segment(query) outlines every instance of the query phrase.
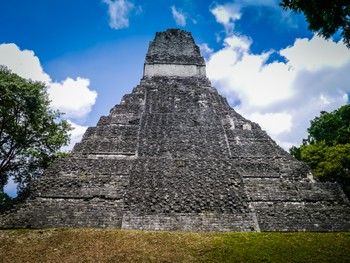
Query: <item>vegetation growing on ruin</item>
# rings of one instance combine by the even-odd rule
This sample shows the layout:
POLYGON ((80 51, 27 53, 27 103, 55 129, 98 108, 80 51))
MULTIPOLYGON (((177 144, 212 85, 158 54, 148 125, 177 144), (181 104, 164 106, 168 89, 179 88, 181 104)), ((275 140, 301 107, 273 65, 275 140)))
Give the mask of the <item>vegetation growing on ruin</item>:
POLYGON ((292 147, 289 152, 296 158, 307 163, 310 167, 316 177, 323 181, 337 182, 341 185, 346 195, 350 198, 350 104, 347 104, 330 113, 322 111, 319 116, 314 118, 310 123, 310 127, 308 129, 308 138, 303 140, 301 147, 292 147))

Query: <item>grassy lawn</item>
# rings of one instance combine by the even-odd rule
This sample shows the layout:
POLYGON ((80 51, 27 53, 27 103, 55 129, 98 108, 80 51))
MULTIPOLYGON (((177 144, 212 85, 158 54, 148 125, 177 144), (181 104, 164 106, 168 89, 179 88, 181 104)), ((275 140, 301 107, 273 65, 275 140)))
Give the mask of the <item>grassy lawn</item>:
POLYGON ((139 231, 88 229, 48 229, 44 230, 0 230, 0 263, 9 263, 26 262, 30 263, 51 262, 180 262, 337 262, 350 262, 350 232, 344 233, 198 233, 139 231))

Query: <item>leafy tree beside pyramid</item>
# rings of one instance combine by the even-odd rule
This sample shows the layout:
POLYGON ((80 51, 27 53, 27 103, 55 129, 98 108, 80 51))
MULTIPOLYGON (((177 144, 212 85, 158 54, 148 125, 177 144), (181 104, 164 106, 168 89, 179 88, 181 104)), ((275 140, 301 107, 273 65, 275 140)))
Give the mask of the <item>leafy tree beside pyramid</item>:
POLYGON ((308 129, 309 137, 303 140, 303 144, 299 147, 292 147, 290 150, 291 154, 298 159, 309 164, 313 171, 314 175, 322 181, 338 182, 342 187, 347 196, 350 197, 350 105, 348 104, 330 113, 322 111, 320 116, 311 121, 311 125, 308 129))

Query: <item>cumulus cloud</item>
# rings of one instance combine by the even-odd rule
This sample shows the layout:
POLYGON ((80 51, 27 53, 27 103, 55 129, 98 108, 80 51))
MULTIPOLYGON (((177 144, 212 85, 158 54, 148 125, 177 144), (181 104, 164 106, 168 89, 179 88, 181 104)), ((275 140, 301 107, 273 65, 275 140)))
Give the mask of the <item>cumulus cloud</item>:
POLYGON ((292 124, 292 118, 291 114, 287 113, 288 112, 266 113, 255 112, 250 115, 251 120, 258 123, 262 123, 264 127, 264 128, 269 134, 273 135, 277 135, 284 132, 288 132, 291 130, 292 124), (283 125, 280 124, 283 123, 283 125))
POLYGON ((241 5, 234 3, 230 4, 222 5, 216 5, 210 9, 211 13, 215 16, 217 22, 223 24, 225 28, 228 33, 232 33, 232 32, 234 28, 234 23, 235 21, 240 19, 241 17, 241 5))
POLYGON ((286 149, 293 145, 299 145, 306 136, 309 122, 323 110, 331 111, 347 103, 350 90, 350 75, 345 72, 350 72, 350 54, 346 47, 340 42, 327 41, 317 36, 310 39, 297 39, 293 45, 278 51, 270 51, 259 54, 251 54, 250 47, 252 40, 245 36, 233 35, 225 38, 222 49, 210 55, 207 64, 207 70, 208 76, 219 90, 240 113, 247 118, 259 123, 278 143, 286 149), (275 61, 269 64, 268 58, 275 52, 284 57, 286 62, 275 61))
POLYGON ((202 43, 198 45, 200 49, 202 56, 204 56, 206 58, 210 56, 214 51, 212 48, 211 49, 207 43, 202 43))
POLYGON ((288 59, 288 65, 299 70, 303 69, 311 71, 316 71, 323 68, 328 67, 339 68, 349 63, 350 52, 345 46, 334 42, 330 40, 325 40, 319 37, 313 37, 310 42, 308 39, 297 39, 292 47, 288 47, 280 51, 280 54, 288 59), (306 48, 308 52, 305 53, 306 48))
MULTIPOLYGON (((104 3, 108 5, 108 12, 110 19, 110 20, 109 24, 111 28, 116 29, 120 29, 129 27, 129 15, 130 13, 134 8, 135 7, 133 3, 126 0, 103 0, 103 4, 104 3)), ((138 13, 142 12, 142 10, 140 6, 136 11, 138 13)))
POLYGON ((79 77, 75 80, 69 77, 65 80, 59 83, 57 82, 52 82, 51 78, 48 74, 44 72, 39 59, 32 50, 22 50, 15 44, 0 44, 0 65, 4 65, 10 69, 13 72, 24 78, 31 79, 35 81, 41 81, 45 83, 48 88, 48 92, 51 103, 51 107, 65 113, 67 118, 76 118, 74 119, 84 118, 91 111, 91 107, 95 104, 97 96, 96 92, 89 89, 90 82, 89 79, 79 77))
POLYGON ((175 6, 172 6, 171 9, 173 17, 175 21, 178 26, 182 26, 182 27, 186 26, 186 19, 185 15, 181 12, 177 10, 175 6))
POLYGON ((90 112, 93 105, 95 104, 97 96, 97 92, 89 89, 90 81, 87 79, 78 77, 76 80, 69 78, 60 83, 52 83, 49 88, 48 92, 52 107, 61 111, 65 113, 68 118, 83 118, 90 112))
MULTIPOLYGON (((278 5, 279 1, 273 0, 235 0, 237 1, 230 2, 223 4, 218 4, 217 2, 213 2, 209 9, 214 16, 217 22, 223 25, 225 29, 226 34, 232 34, 234 30, 236 22, 241 19, 245 7, 249 7, 256 6, 262 7, 261 6, 272 8, 276 17, 274 18, 278 20, 279 24, 282 22, 286 22, 291 25, 293 22, 290 17, 289 13, 282 10, 278 5)), ((269 18, 271 20, 271 14, 269 18)))
POLYGON ((43 82, 46 84, 50 83, 51 79, 49 75, 44 72, 39 60, 39 58, 35 55, 33 51, 29 50, 20 50, 16 44, 11 43, 9 44, 0 44, 0 65, 4 65, 8 67, 12 72, 17 74, 25 78, 43 82))

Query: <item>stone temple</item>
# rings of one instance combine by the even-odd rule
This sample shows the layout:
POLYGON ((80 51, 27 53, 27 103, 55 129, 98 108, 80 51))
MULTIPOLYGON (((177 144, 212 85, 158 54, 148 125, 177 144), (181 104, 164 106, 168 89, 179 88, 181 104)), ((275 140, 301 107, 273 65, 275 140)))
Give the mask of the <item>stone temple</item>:
POLYGON ((28 191, 14 202, 2 208, 0 216, 0 228, 94 227, 103 228, 154 230, 203 231, 350 231, 350 204, 339 185, 315 181, 308 166, 292 157, 275 143, 259 126, 238 114, 217 91, 206 77, 205 62, 190 33, 175 28, 157 34, 150 43, 144 66, 144 74, 139 85, 122 98, 122 102, 112 108, 109 115, 101 117, 96 127, 88 128, 81 142, 76 144, 69 158, 56 161, 30 186, 28 191))

